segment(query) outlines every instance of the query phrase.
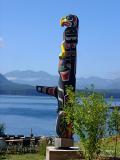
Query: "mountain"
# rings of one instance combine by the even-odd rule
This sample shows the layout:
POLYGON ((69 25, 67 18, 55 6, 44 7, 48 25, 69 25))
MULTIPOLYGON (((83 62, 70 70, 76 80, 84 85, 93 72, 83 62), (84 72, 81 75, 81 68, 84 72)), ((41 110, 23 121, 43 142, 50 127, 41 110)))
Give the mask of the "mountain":
POLYGON ((58 76, 51 75, 43 71, 41 71, 35 72, 31 70, 21 71, 17 70, 15 71, 9 72, 3 75, 6 77, 6 78, 14 82, 22 84, 27 84, 35 86, 38 85, 45 85, 52 86, 57 85, 58 81, 58 76))
MULTIPOLYGON (((40 71, 36 72, 31 70, 21 71, 17 70, 15 71, 9 72, 4 75, 7 79, 20 84, 27 84, 35 86, 38 85, 44 85, 53 86, 58 85, 58 76, 51 75, 43 71, 40 71)), ((77 82, 76 85, 78 89, 90 88, 91 84, 94 84, 96 90, 97 89, 120 89, 120 78, 114 79, 105 79, 97 77, 90 77, 88 78, 77 78, 77 82)))
POLYGON ((4 77, 1 73, 0 76, 0 94, 7 94, 22 95, 36 95, 38 94, 35 89, 35 87, 29 85, 19 84, 12 82, 4 77))
MULTIPOLYGON (((27 71, 13 71, 15 72, 10 72, 6 74, 10 80, 11 78, 12 80, 12 81, 7 79, 6 77, 1 74, 0 75, 0 94, 4 94, 23 95, 42 95, 44 94, 37 93, 35 87, 30 85, 20 84, 14 82, 12 82, 17 80, 20 83, 23 83, 23 81, 27 83, 33 84, 35 85, 34 82, 39 82, 39 84, 43 84, 42 83, 46 85, 52 84, 53 85, 57 85, 58 81, 58 78, 59 77, 50 75, 45 72, 39 71, 41 72, 27 71), (29 78, 31 77, 31 75, 34 81, 29 81, 29 78), (54 79, 54 82, 52 82, 52 79, 54 79), (42 77, 41 75, 40 73, 42 73, 42 77), (40 79, 42 81, 39 81, 40 79), (39 76, 38 74, 39 72, 39 76), (21 81, 22 78, 22 82, 21 81), (18 74, 19 73, 21 74, 18 74), (23 73, 25 74, 22 74, 23 73)), ((118 78, 113 80, 109 80, 103 79, 96 77, 92 77, 88 78, 78 78, 77 81, 77 88, 78 90, 80 87, 80 91, 84 91, 85 87, 90 88, 90 84, 94 84, 95 86, 96 91, 101 93, 105 95, 106 98, 109 97, 113 96, 115 98, 119 98, 120 92, 120 79, 118 78)))
POLYGON ((112 82, 114 84, 113 80, 98 78, 100 77, 90 77, 88 78, 78 78, 77 81, 77 88, 79 89, 90 88, 91 86, 91 84, 93 84, 96 90, 97 89, 115 89, 113 85, 112 87, 112 82))

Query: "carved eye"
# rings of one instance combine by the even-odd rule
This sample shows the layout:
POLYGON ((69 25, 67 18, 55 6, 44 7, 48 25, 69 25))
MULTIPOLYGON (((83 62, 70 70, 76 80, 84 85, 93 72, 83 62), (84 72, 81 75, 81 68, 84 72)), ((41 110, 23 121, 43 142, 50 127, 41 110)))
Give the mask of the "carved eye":
POLYGON ((67 16, 67 20, 72 21, 73 20, 73 16, 72 15, 68 15, 70 16, 67 16))

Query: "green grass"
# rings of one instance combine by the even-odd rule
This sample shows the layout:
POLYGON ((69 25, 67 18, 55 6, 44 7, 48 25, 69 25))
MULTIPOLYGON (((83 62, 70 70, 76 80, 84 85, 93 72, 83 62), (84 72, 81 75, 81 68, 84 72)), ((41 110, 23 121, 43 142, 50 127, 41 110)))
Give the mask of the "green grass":
MULTIPOLYGON (((115 137, 110 138, 112 137, 108 138, 106 138, 102 140, 101 151, 101 152, 100 156, 113 157, 114 157, 115 153, 115 137)), ((120 137, 119 135, 116 149, 116 157, 120 157, 120 137)), ((84 148, 82 144, 83 143, 75 143, 75 146, 80 147, 80 151, 81 149, 85 154, 84 148)))
MULTIPOLYGON (((109 156, 114 156, 115 154, 115 140, 112 139, 114 138, 106 138, 108 139, 104 139, 102 145, 102 155, 109 156)), ((119 157, 120 157, 120 138, 119 138, 117 143, 116 152, 116 156, 119 157)))
MULTIPOLYGON (((8 154, 6 155, 4 160, 39 160, 45 160, 45 156, 44 156, 46 148, 46 145, 44 145, 44 142, 41 146, 41 151, 38 152, 40 153, 29 154, 31 153, 27 154, 18 154, 14 155, 10 154, 10 155, 8 154)), ((106 157, 110 156, 114 157, 115 149, 115 143, 114 139, 113 141, 114 137, 110 138, 107 138, 102 141, 101 156, 108 156, 106 157)), ((117 145, 117 157, 120 157, 120 137, 119 137, 117 145)), ((83 150, 83 146, 81 144, 75 143, 75 146, 80 146, 80 149, 83 150)), ((0 159, 1 160, 2 160, 4 159, 1 159, 1 156, 0 159)))
POLYGON ((43 160, 46 158, 44 156, 40 156, 40 154, 23 154, 19 155, 8 155, 4 156, 7 158, 1 159, 0 160, 43 160))
MULTIPOLYGON (((44 160, 45 159, 46 149, 47 145, 48 147, 47 141, 43 139, 43 141, 42 139, 40 144, 39 148, 40 146, 38 153, 32 153, 18 154, 7 154, 5 157, 4 155, 4 160, 44 160)), ((0 160, 3 160, 1 157, 0 155, 0 160)))

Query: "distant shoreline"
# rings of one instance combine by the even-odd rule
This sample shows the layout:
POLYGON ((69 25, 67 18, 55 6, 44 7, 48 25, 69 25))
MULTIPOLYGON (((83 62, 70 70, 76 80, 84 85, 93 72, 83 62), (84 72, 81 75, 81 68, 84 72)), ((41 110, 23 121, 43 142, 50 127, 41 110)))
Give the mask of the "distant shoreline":
MULTIPOLYGON (((8 90, 9 91, 5 92, 0 91, 0 95, 5 95, 3 96, 7 95, 20 96, 50 96, 45 94, 39 93, 35 90, 30 89, 30 90, 25 91, 23 90, 20 91, 22 92, 18 91, 14 91, 16 90, 12 91, 8 90)), ((113 99, 116 98, 120 98, 120 89, 116 90, 118 89, 111 89, 107 90, 103 89, 96 89, 95 92, 102 94, 105 98, 109 98, 113 97, 113 99)), ((77 92, 86 92, 86 90, 82 89, 78 89, 77 92)), ((88 91, 90 91, 89 89, 88 91)))

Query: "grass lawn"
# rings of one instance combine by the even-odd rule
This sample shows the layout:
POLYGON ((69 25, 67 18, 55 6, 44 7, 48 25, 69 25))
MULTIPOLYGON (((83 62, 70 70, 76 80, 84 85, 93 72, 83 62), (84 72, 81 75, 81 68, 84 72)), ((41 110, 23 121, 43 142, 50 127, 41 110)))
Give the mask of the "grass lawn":
MULTIPOLYGON (((103 141, 102 146, 102 154, 108 156, 114 156, 115 154, 115 137, 111 138, 108 138, 103 141)), ((120 157, 120 137, 116 138, 118 139, 117 142, 118 140, 117 144, 116 151, 116 156, 119 157, 120 157)))
MULTIPOLYGON (((16 154, 18 155, 6 155, 6 158, 4 160, 43 160, 46 158, 44 156, 40 156, 40 154, 20 154, 22 155, 16 154)), ((4 159, 0 159, 1 160, 2 160, 4 159)))
MULTIPOLYGON (((103 139, 102 141, 101 150, 101 154, 99 155, 109 157, 114 157, 115 155, 115 137, 114 136, 112 137, 103 139)), ((118 157, 120 157, 120 136, 118 136, 117 139, 116 155, 118 157)), ((75 143, 75 146, 80 147, 81 150, 85 152, 83 147, 82 143, 78 144, 80 143, 75 143)))
MULTIPOLYGON (((34 154, 19 154, 13 155, 7 154, 4 159, 5 160, 45 160, 45 156, 43 156, 45 153, 46 148, 44 145, 41 150, 41 152, 34 154)), ((101 156, 108 156, 106 157, 110 156, 114 157, 115 153, 115 137, 111 137, 113 138, 107 138, 103 139, 102 144, 101 152, 101 156)), ((120 157, 120 137, 118 137, 118 141, 117 145, 116 152, 117 157, 120 157)), ((80 144, 76 143, 75 146, 80 146, 81 150, 83 149, 83 146, 80 144)), ((0 160, 4 160, 2 159, 0 158, 0 160)))

